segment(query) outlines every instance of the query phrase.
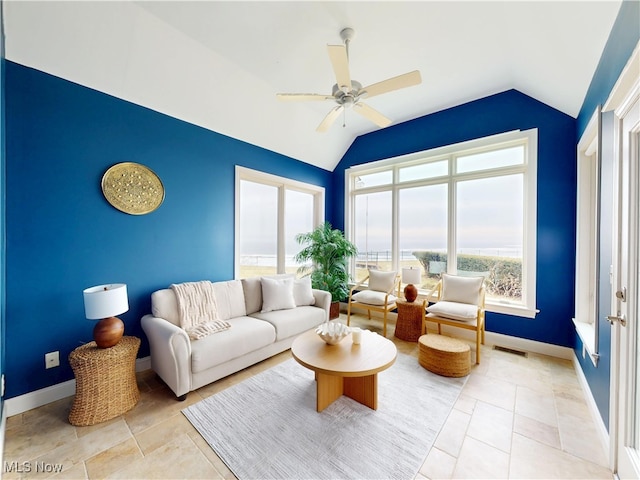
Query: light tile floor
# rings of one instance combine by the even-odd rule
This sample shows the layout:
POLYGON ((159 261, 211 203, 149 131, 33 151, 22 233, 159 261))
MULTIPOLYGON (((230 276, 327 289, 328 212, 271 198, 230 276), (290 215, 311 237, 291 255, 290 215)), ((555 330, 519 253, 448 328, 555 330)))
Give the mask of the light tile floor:
MULTIPOLYGON (((483 347, 482 365, 473 366, 469 379, 443 427, 417 476, 417 480, 430 479, 465 478, 612 479, 604 452, 571 362, 531 353, 527 358, 483 347)), ((183 408, 290 358, 288 351, 189 394, 186 402, 178 402, 168 388, 150 370, 137 374, 142 398, 135 408, 121 417, 91 427, 73 427, 67 420, 73 396, 9 418, 7 422, 3 468, 4 478, 124 479, 181 478, 234 479, 233 475, 181 413, 183 408)), ((387 337, 394 340, 400 352, 418 357, 418 344, 395 339, 393 322, 388 329, 387 337)), ((356 315, 351 323, 382 333, 381 322, 356 315)))

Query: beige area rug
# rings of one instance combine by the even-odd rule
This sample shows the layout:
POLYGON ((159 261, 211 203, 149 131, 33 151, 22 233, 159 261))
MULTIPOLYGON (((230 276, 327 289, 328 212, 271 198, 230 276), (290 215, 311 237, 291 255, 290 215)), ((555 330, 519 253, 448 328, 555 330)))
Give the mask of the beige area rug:
POLYGON ((378 374, 378 410, 374 411, 344 396, 318 414, 315 409, 316 388, 313 373, 291 359, 182 410, 184 414, 238 479, 412 479, 417 473, 458 397, 467 378, 447 378, 430 373, 419 365, 416 358, 399 353, 395 365, 378 374))

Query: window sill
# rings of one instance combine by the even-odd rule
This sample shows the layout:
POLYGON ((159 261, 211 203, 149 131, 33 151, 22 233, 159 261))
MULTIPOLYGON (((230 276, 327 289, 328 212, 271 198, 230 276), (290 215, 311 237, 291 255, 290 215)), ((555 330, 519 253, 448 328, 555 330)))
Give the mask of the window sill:
POLYGON ((490 312, 506 314, 533 319, 539 311, 538 309, 532 309, 522 306, 510 305, 491 303, 486 302, 485 307, 485 311, 490 312))
POLYGON ((597 367, 599 356, 596 350, 596 332, 593 324, 576 320, 575 318, 572 318, 576 331, 582 342, 584 348, 588 354, 594 366, 597 367))

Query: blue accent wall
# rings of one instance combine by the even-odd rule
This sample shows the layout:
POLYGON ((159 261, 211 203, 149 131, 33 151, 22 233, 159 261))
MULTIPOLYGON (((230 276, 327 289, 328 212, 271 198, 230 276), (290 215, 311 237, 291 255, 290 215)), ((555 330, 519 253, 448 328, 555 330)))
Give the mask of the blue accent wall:
MULTIPOLYGON (((275 153, 175 119, 9 61, 6 65, 7 199, 6 227, 7 235, 6 335, 8 339, 6 360, 7 394, 9 398, 74 378, 66 358, 74 348, 92 339, 93 322, 84 319, 82 289, 99 284, 120 282, 128 284, 130 311, 120 316, 125 323, 125 334, 143 338, 139 358, 149 355, 148 345, 140 326, 140 317, 150 312, 150 293, 173 283, 206 279, 223 281, 233 277, 235 164, 329 188, 332 173, 275 153), (118 211, 105 201, 100 186, 103 173, 112 165, 126 160, 141 163, 155 171, 164 183, 166 194, 162 207, 148 215, 133 216, 118 211), (44 353, 59 350, 62 367, 44 370, 44 353)), ((328 194, 326 211, 333 209, 328 194)))
MULTIPOLYGON (((598 105, 603 105, 608 98, 619 76, 640 40, 640 2, 636 0, 623 2, 607 42, 577 119, 577 140, 582 136, 590 119, 598 105)), ((589 358, 582 359, 582 342, 578 335, 574 333, 575 352, 604 423, 608 428, 609 422, 610 395, 611 333, 611 326, 604 320, 606 305, 600 304, 599 315, 599 350, 600 358, 597 366, 594 366, 589 358)), ((603 172, 607 175, 607 168, 611 168, 614 151, 613 118, 612 114, 604 114, 603 119, 603 134, 602 138, 603 154, 603 172)), ((610 240, 603 231, 600 239, 606 242, 602 244, 600 263, 601 271, 599 286, 601 295, 608 293, 608 266, 611 260, 611 249, 610 240)), ((611 219, 604 216, 601 228, 609 228, 611 219)), ((602 195, 606 196, 610 192, 604 191, 602 195)), ((607 182, 607 176, 602 181, 607 182)))
POLYGON ((505 92, 432 114, 360 137, 351 146, 336 169, 333 186, 335 199, 333 217, 337 228, 344 228, 344 172, 349 167, 381 159, 388 158, 515 130, 538 129, 537 254, 537 307, 541 312, 533 319, 488 312, 486 316, 486 327, 488 331, 569 347, 574 345, 572 317, 574 297, 576 192, 575 133, 575 119, 515 90, 505 92))

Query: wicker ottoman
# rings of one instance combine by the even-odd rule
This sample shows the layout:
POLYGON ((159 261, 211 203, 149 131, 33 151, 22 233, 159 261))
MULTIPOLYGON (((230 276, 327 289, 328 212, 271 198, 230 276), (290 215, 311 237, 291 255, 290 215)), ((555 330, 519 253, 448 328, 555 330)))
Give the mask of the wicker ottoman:
POLYGON ((444 376, 451 377, 462 377, 468 375, 470 371, 470 348, 468 344, 459 340, 449 337, 436 334, 422 335, 419 339, 419 364, 431 372, 444 376))
POLYGON ((102 349, 97 347, 95 342, 90 342, 75 349, 68 357, 76 378, 76 393, 69 417, 70 424, 77 426, 87 426, 102 422, 123 414, 133 408, 138 402, 140 395, 136 380, 135 362, 140 343, 140 338, 123 336, 119 343, 112 347, 102 349))

